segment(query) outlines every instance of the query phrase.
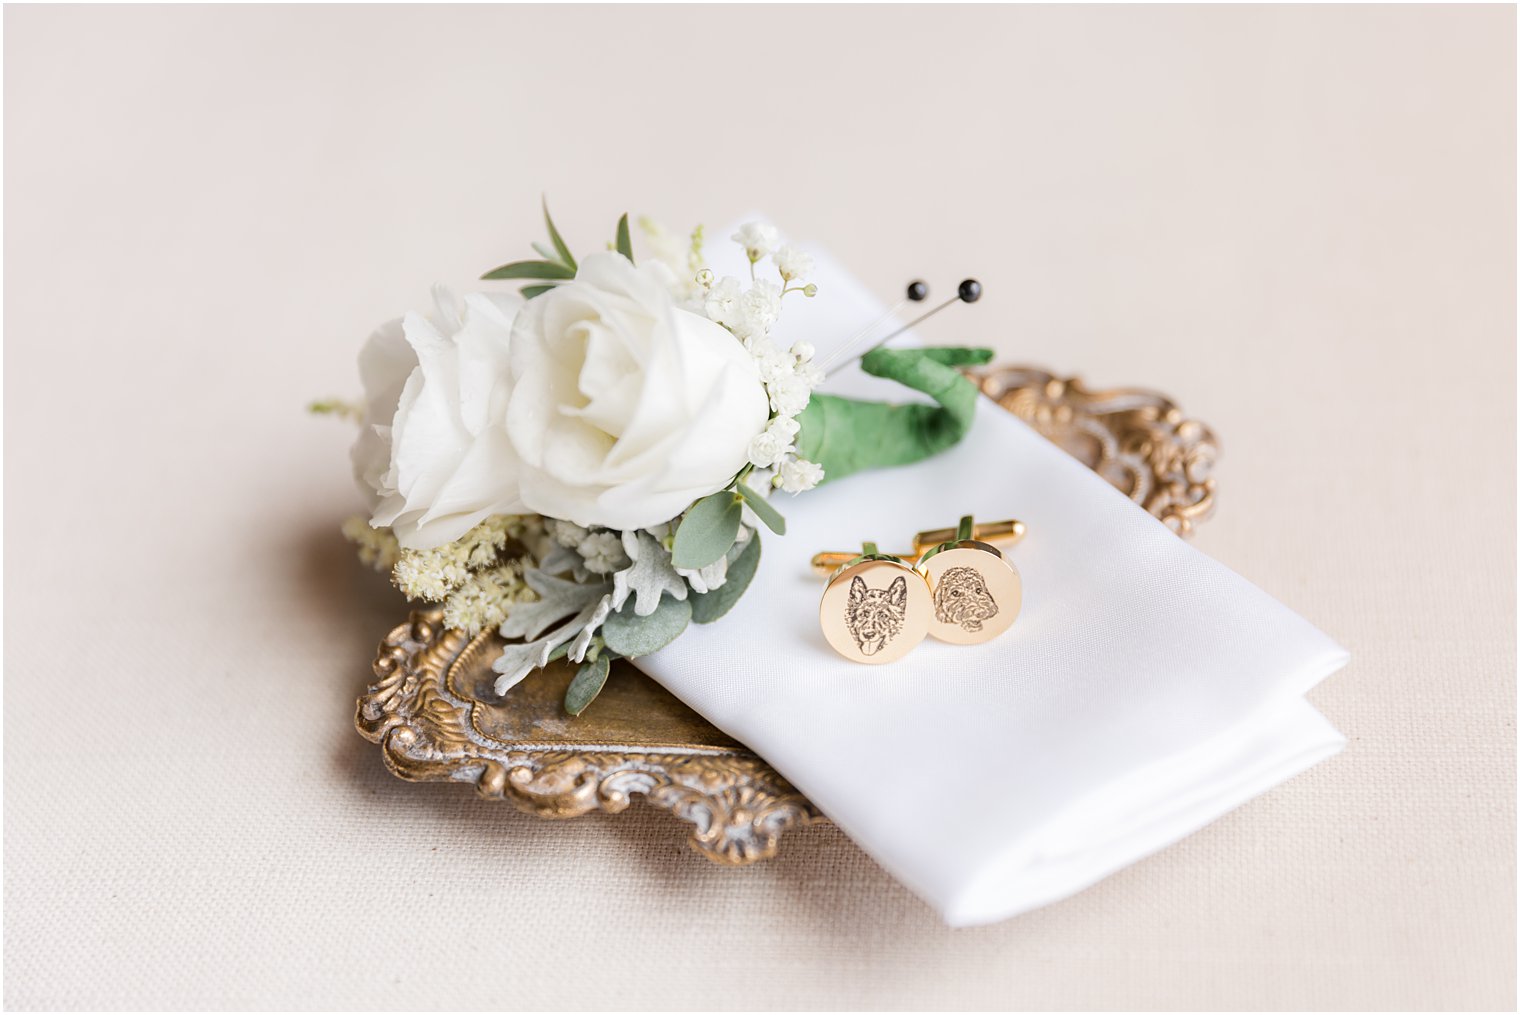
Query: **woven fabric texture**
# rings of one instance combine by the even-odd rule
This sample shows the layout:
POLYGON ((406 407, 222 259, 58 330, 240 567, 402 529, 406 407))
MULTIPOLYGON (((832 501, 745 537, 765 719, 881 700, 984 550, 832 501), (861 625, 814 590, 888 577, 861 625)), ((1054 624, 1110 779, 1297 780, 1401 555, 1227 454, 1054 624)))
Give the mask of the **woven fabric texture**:
POLYGON ((1515 13, 1510 7, 1339 8, 289 8, 7 8, 5 12, 5 1005, 11 1007, 1513 1008, 1515 1001, 1515 13), (1348 646, 1353 663, 1309 698, 1351 741, 1345 752, 1171 848, 1064 902, 998 925, 954 932, 830 827, 791 832, 775 862, 723 871, 686 849, 683 827, 654 810, 545 823, 451 786, 400 783, 350 725, 376 641, 406 614, 398 595, 352 560, 335 527, 359 502, 347 475, 345 425, 302 414, 307 399, 354 391, 356 348, 373 325, 425 301, 432 280, 462 284, 536 239, 541 189, 578 248, 603 244, 623 210, 716 225, 757 206, 825 247, 885 296, 920 275, 942 290, 975 273, 988 296, 925 327, 925 339, 992 344, 1001 358, 1168 392, 1223 436, 1219 510, 1196 543, 1348 646))

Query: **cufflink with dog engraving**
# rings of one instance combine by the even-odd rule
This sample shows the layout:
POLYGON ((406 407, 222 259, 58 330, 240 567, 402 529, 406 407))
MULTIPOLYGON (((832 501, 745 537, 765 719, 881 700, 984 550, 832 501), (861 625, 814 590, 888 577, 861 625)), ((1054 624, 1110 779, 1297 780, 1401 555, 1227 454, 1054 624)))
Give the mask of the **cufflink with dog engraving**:
MULTIPOLYGON (((849 660, 867 664, 885 664, 901 659, 924 639, 929 630, 934 608, 927 580, 911 563, 899 556, 881 553, 875 544, 867 542, 862 553, 844 561, 834 571, 824 591, 820 607, 820 624, 826 640, 835 651, 849 660)), ((821 554, 814 558, 814 568, 827 566, 826 558, 838 558, 841 554, 821 554)))
POLYGON ((978 644, 997 638, 1013 624, 1022 606, 1022 579, 1016 567, 987 539, 997 538, 1015 541, 1024 535, 1025 525, 1016 521, 1001 522, 986 526, 975 526, 971 516, 964 516, 957 529, 922 532, 915 537, 915 549, 918 554, 917 570, 925 577, 932 591, 933 615, 929 625, 929 634, 940 640, 958 644, 978 644))

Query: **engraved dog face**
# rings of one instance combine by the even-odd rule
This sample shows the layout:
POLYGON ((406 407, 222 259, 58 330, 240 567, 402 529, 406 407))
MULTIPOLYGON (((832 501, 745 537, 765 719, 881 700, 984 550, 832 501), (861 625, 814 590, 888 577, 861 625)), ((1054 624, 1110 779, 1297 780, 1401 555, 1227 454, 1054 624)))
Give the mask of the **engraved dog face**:
POLYGON ((972 567, 951 567, 942 573, 933 594, 936 617, 941 623, 958 624, 965 631, 973 632, 982 630, 982 622, 998 614, 998 606, 991 595, 981 574, 972 567))
POLYGON ((858 574, 851 580, 847 609, 846 624, 862 653, 872 656, 897 634, 903 623, 907 602, 907 587, 904 577, 898 576, 887 589, 870 589, 858 574))

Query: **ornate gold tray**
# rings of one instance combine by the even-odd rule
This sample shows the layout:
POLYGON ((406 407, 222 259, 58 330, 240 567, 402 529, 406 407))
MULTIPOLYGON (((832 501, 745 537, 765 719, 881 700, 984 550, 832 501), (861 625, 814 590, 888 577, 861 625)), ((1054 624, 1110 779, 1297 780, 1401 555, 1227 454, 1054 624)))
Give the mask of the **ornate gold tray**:
MULTIPOLYGON (((502 640, 492 632, 470 638, 441 625, 441 610, 417 611, 385 638, 373 666, 377 680, 358 701, 356 724, 361 734, 379 745, 390 771, 406 780, 467 782, 486 798, 509 800, 521 809, 545 817, 568 819, 597 809, 619 813, 638 795, 692 824, 691 845, 717 863, 737 866, 775 855, 781 834, 793 824, 824 820, 815 807, 756 755, 722 733, 633 666, 621 661, 592 709, 572 720, 560 704, 574 667, 557 665, 518 684, 505 702, 494 695, 491 665, 502 640)), ((1207 426, 1188 418, 1166 397, 1140 389, 1088 390, 1076 378, 1062 379, 1034 367, 992 367, 973 373, 983 392, 1089 466, 1183 536, 1213 511, 1217 441, 1207 426)))

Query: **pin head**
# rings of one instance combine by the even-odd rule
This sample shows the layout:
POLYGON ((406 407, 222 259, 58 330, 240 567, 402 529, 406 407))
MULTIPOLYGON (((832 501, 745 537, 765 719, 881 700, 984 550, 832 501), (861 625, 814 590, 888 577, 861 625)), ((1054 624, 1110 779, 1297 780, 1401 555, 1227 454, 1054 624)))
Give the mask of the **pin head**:
POLYGON ((921 280, 914 280, 907 285, 906 294, 907 299, 914 302, 920 302, 927 298, 929 291, 927 284, 921 280))
POLYGON ((962 281, 958 288, 958 295, 960 300, 967 303, 973 303, 980 299, 982 292, 982 286, 977 280, 968 278, 962 281))

